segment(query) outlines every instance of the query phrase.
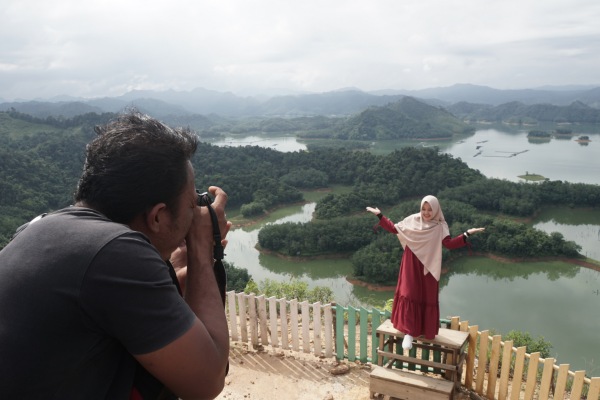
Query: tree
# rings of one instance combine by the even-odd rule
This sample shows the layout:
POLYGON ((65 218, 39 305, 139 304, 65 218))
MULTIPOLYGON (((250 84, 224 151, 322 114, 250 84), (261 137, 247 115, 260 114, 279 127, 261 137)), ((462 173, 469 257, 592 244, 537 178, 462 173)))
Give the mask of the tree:
POLYGON ((247 269, 243 268, 237 268, 232 264, 225 261, 223 263, 227 276, 227 290, 232 290, 236 292, 240 292, 244 290, 251 279, 247 269))

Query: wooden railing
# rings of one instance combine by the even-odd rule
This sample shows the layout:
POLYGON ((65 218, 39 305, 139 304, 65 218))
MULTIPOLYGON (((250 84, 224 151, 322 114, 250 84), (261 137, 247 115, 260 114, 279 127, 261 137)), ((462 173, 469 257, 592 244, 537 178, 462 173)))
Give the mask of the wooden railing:
POLYGON ((332 306, 331 304, 322 305, 318 303, 310 304, 306 301, 302 302, 295 300, 277 299, 232 292, 227 292, 227 309, 231 340, 250 344, 255 347, 261 346, 271 346, 275 348, 289 349, 298 352, 313 353, 317 356, 333 357, 334 337, 334 328, 332 306))
MULTIPOLYGON (((263 346, 313 354, 318 357, 335 357, 339 360, 345 359, 367 363, 377 359, 378 340, 376 336, 377 327, 389 317, 389 312, 372 309, 345 307, 334 304, 309 303, 243 293, 227 292, 227 310, 231 340, 249 344, 256 348, 263 346)), ((563 399, 566 393, 570 399, 600 399, 600 377, 587 377, 584 370, 570 371, 569 364, 556 365, 553 358, 542 359, 539 353, 527 354, 525 347, 514 348, 512 341, 502 341, 500 335, 490 336, 489 330, 479 331, 477 326, 470 326, 467 321, 460 321, 459 316, 440 321, 446 328, 469 332, 466 364, 462 378, 463 386, 476 393, 489 399, 505 400, 530 399, 563 399)))
POLYGON ((534 399, 544 400, 549 398, 562 399, 568 392, 570 399, 589 399, 598 400, 600 396, 600 377, 588 378, 584 370, 580 370, 573 372, 569 370, 569 364, 556 365, 554 358, 541 358, 539 352, 528 354, 525 346, 517 348, 513 347, 513 340, 503 342, 500 335, 490 336, 489 330, 478 331, 478 326, 469 326, 468 321, 460 321, 459 317, 452 317, 450 324, 451 329, 469 332, 466 369, 463 380, 463 386, 487 398, 501 400, 534 399))

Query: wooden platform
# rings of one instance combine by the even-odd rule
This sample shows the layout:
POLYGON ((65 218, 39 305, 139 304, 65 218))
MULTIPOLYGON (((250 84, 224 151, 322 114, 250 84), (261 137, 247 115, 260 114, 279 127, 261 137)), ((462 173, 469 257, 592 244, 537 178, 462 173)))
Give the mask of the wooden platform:
POLYGON ((389 369, 395 365, 400 369, 407 367, 415 371, 415 364, 423 371, 436 373, 453 382, 456 388, 460 387, 462 368, 466 355, 464 351, 470 335, 466 332, 440 328, 438 334, 432 339, 417 337, 413 339, 413 347, 421 349, 421 358, 417 358, 415 349, 407 354, 400 346, 405 334, 394 328, 389 318, 381 324, 376 330, 379 341, 378 358, 377 362, 378 366, 384 366, 384 360, 388 360, 385 364, 389 369), (429 359, 430 352, 434 354, 433 360, 429 359), (434 357, 437 352, 438 358, 434 357))
MULTIPOLYGON (((450 329, 440 328, 437 336, 433 339, 428 339, 421 337, 416 337, 413 342, 420 342, 438 345, 450 349, 460 351, 466 343, 469 333, 450 329)), ((383 334, 403 339, 404 334, 393 327, 391 320, 387 319, 377 329, 377 334, 383 334)))
POLYGON ((409 372, 381 367, 374 365, 370 377, 369 391, 371 400, 375 397, 375 394, 382 395, 386 395, 400 399, 409 400, 433 400, 452 399, 454 384, 450 381, 442 379, 409 372))

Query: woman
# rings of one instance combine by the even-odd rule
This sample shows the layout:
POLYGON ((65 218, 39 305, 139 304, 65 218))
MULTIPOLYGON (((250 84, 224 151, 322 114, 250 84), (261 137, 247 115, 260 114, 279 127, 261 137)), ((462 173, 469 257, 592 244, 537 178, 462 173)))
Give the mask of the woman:
POLYGON ((454 238, 450 237, 449 229, 442 212, 438 199, 434 196, 428 195, 421 200, 421 212, 407 217, 396 225, 388 218, 382 215, 378 208, 366 207, 368 211, 379 217, 379 223, 384 229, 397 235, 404 250, 393 304, 391 320, 394 327, 405 334, 402 345, 403 349, 411 349, 413 338, 423 335, 428 339, 432 339, 437 335, 439 328, 439 304, 438 300, 439 280, 441 272, 442 252, 442 245, 449 249, 461 248, 467 244, 467 238, 473 234, 482 231, 486 228, 472 228, 454 238))

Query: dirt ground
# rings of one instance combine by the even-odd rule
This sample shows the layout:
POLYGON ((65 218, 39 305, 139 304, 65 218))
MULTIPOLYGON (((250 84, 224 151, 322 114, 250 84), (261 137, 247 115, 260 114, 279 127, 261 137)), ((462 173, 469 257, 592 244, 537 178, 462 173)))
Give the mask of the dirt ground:
POLYGON ((250 350, 244 345, 232 344, 230 355, 230 369, 226 380, 224 389, 217 399, 222 400, 269 400, 279 398, 293 400, 365 400, 369 399, 369 367, 361 364, 347 363, 338 364, 335 359, 320 359, 311 354, 300 353, 280 350, 250 350))
MULTIPOLYGON (((248 349, 246 345, 233 343, 230 352, 230 369, 225 383, 225 387, 217 399, 222 400, 270 400, 275 399, 298 400, 369 400, 369 381, 370 365, 345 361, 337 364, 336 358, 320 359, 311 354, 300 353, 280 350, 258 350, 248 349)), ((469 396, 459 396, 454 399, 468 399, 469 396)))

